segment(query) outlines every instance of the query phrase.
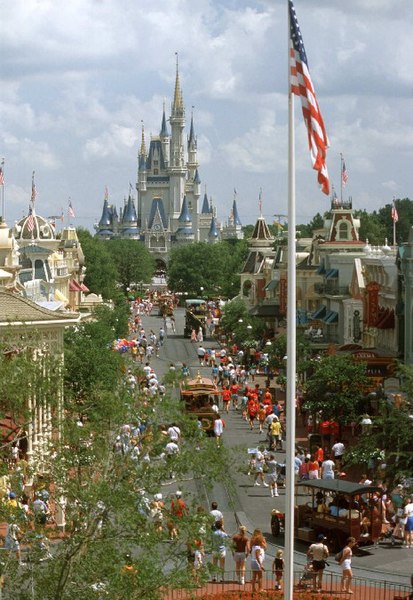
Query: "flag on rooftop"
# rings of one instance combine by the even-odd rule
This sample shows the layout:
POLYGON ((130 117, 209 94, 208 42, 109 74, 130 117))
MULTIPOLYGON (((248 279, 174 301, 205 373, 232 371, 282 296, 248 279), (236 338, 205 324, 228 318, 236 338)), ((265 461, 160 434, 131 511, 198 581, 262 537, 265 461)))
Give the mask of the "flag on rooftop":
POLYGON ((0 170, 0 186, 3 186, 5 182, 4 177, 4 158, 1 163, 0 170))
POLYGON ((33 210, 31 206, 29 206, 29 211, 27 223, 27 228, 29 232, 33 232, 34 228, 34 223, 33 210))
POLYGON ((326 163, 326 150, 329 144, 325 127, 313 86, 308 65, 307 57, 293 2, 289 0, 290 30, 290 79, 291 93, 300 96, 305 125, 307 129, 310 154, 313 168, 319 173, 317 178, 323 192, 329 196, 330 189, 328 173, 326 163))
POLYGON ((341 173, 342 184, 343 188, 347 183, 348 179, 348 171, 347 171, 344 159, 343 158, 342 165, 342 175, 341 173))
POLYGON ((69 198, 68 210, 68 214, 69 218, 75 218, 75 213, 72 204, 71 200, 69 198))

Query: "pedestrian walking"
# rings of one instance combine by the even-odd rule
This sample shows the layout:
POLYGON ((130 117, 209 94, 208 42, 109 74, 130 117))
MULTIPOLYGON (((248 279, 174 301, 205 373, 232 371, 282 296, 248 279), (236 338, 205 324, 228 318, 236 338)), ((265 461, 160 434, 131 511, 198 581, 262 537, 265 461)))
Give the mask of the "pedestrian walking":
POLYGON ((197 350, 197 354, 200 366, 204 366, 204 360, 206 352, 205 348, 201 345, 200 345, 197 350))
POLYGON ((284 568, 283 550, 279 549, 278 548, 275 558, 273 562, 272 569, 275 576, 275 590, 281 590, 282 588, 281 584, 283 576, 284 568))
POLYGON ((217 447, 221 447, 222 437, 225 425, 225 423, 218 413, 216 417, 214 420, 213 429, 216 441, 217 447))
POLYGON ((322 589, 322 583, 323 573, 326 566, 326 561, 329 555, 328 547, 323 543, 326 539, 322 533, 317 536, 317 542, 310 545, 309 550, 308 548, 307 556, 312 559, 313 581, 313 591, 317 592, 322 589))
POLYGON ((245 580, 246 560, 250 550, 249 540, 246 534, 246 526, 241 525, 237 534, 232 537, 233 547, 233 556, 235 563, 235 567, 238 580, 241 585, 245 585, 245 580))
POLYGON ((279 497, 277 481, 278 475, 278 464, 275 459, 274 455, 270 454, 265 457, 265 462, 267 467, 267 471, 269 482, 271 497, 279 497))
MULTIPOLYGON (((226 550, 227 541, 229 536, 224 530, 222 521, 216 521, 215 528, 212 534, 212 562, 213 568, 217 571, 219 565, 220 573, 221 573, 220 577, 222 582, 224 581, 225 568, 226 550)), ((214 576, 212 581, 216 581, 216 576, 214 576)))
POLYGON ((197 335, 197 341, 200 343, 202 343, 204 338, 203 339, 203 334, 202 327, 199 327, 197 335))
POLYGON ((261 482, 264 487, 269 487, 269 484, 266 483, 264 479, 264 472, 265 456, 261 450, 262 449, 258 449, 255 458, 255 477, 254 486, 261 486, 261 482))
POLYGON ((338 556, 339 556, 339 561, 338 561, 341 566, 342 572, 341 585, 342 589, 341 591, 346 593, 353 594, 353 592, 350 588, 352 579, 352 569, 351 565, 352 559, 352 548, 356 545, 356 541, 354 537, 349 537, 346 542, 346 545, 338 556))
POLYGON ((262 589, 262 584, 263 574, 265 570, 264 566, 266 543, 264 536, 260 530, 255 530, 250 542, 251 550, 252 590, 253 594, 256 591, 260 592, 262 589))

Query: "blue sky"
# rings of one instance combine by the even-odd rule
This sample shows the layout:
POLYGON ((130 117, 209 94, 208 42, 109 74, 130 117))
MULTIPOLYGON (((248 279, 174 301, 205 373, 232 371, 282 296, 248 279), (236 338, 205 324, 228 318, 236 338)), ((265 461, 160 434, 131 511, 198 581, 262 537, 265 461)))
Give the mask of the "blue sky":
MULTIPOLYGON (((263 213, 270 223, 274 214, 287 213, 287 0, 116 0, 14 0, 3 5, 0 44, 0 156, 5 158, 6 219, 9 225, 27 212, 31 191, 31 173, 35 169, 37 192, 36 211, 44 216, 66 212, 70 196, 76 215, 73 224, 91 229, 100 218, 106 184, 113 204, 121 206, 131 183, 135 184, 141 120, 145 123, 146 136, 159 133, 164 99, 169 110, 175 78, 175 51, 179 53, 180 72, 188 125, 193 105, 201 180, 217 207, 221 221, 227 218, 236 187, 240 217, 244 224, 256 222, 259 191, 262 187, 263 213)), ((413 198, 411 169, 413 154, 413 71, 410 60, 413 55, 413 1, 404 0, 295 0, 295 6, 306 48, 311 74, 331 144, 327 157, 330 179, 338 190, 340 183, 340 152, 344 155, 349 176, 345 197, 352 195, 354 207, 371 211, 391 202, 393 196, 413 198)), ((311 166, 300 108, 296 102, 297 222, 306 222, 329 207, 328 199, 319 190, 311 166)))

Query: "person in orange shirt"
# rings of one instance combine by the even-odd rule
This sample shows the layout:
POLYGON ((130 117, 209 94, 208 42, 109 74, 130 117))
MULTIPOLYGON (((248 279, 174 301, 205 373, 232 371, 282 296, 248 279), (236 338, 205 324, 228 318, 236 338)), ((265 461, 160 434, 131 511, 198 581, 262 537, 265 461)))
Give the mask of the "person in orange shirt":
POLYGON ((320 446, 316 446, 314 452, 314 456, 315 458, 318 462, 320 469, 321 467, 321 466, 324 461, 324 451, 322 447, 320 446))
POLYGON ((248 419, 249 419, 250 429, 252 430, 254 426, 254 422, 257 416, 259 408, 259 405, 257 400, 255 394, 249 394, 249 399, 247 403, 248 419))

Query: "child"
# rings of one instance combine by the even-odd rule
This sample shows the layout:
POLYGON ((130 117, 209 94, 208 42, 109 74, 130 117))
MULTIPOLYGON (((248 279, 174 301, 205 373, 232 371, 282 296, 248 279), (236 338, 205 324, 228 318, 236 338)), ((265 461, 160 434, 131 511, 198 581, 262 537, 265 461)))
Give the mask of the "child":
POLYGON ((283 552, 281 549, 278 549, 273 563, 272 570, 275 575, 276 580, 275 585, 275 590, 281 590, 281 582, 282 580, 284 567, 283 552))

